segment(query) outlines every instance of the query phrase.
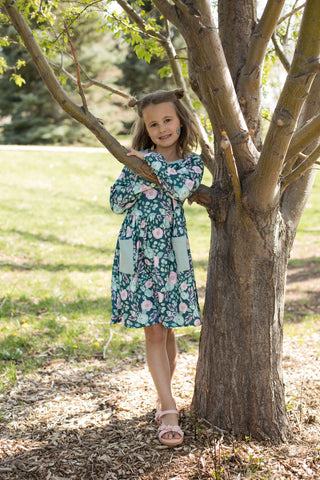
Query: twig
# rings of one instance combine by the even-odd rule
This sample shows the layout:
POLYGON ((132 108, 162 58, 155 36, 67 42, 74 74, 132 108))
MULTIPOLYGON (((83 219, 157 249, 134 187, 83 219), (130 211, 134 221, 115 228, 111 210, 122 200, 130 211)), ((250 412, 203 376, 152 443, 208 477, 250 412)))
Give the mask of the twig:
POLYGON ((308 170, 314 165, 320 155, 320 145, 318 145, 313 151, 310 155, 307 156, 305 160, 301 162, 297 168, 296 168, 284 178, 282 186, 282 192, 292 183, 297 180, 308 170))
POLYGON ((227 162, 228 167, 231 175, 231 180, 233 188, 234 193, 237 201, 239 204, 241 201, 241 187, 237 167, 233 154, 232 147, 226 132, 222 130, 221 148, 224 150, 227 162))
POLYGON ((86 99, 83 90, 82 86, 80 73, 80 69, 76 53, 71 37, 68 26, 66 21, 64 21, 64 25, 68 38, 68 39, 71 49, 75 63, 76 70, 77 74, 77 82, 79 90, 78 93, 80 94, 83 104, 83 108, 86 113, 88 112, 88 108, 86 99))
POLYGON ((112 329, 109 329, 110 333, 110 335, 108 340, 103 349, 103 359, 107 358, 106 357, 106 351, 111 341, 113 336, 113 332, 112 329))
POLYGON ((285 20, 293 15, 298 11, 304 7, 305 7, 306 3, 306 2, 301 5, 295 8, 290 12, 279 19, 277 24, 279 25, 285 20))

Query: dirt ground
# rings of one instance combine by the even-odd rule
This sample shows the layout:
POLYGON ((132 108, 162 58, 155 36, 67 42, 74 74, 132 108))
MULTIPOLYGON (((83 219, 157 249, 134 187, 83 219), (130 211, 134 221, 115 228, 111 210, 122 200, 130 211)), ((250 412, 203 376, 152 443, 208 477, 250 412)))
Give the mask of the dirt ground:
MULTIPOLYGON (((12 390, 1 396, 0 443, 0 479, 57 480, 114 480, 259 479, 320 479, 320 324, 301 339, 299 335, 284 339, 284 372, 289 416, 294 436, 291 442, 277 446, 248 439, 240 440, 193 417, 189 412, 197 355, 181 353, 174 384, 174 391, 181 414, 181 424, 185 434, 185 440, 181 447, 170 449, 160 444, 157 439, 154 419, 155 393, 141 354, 124 360, 109 368, 103 358, 58 360, 48 357, 48 362, 35 374, 19 378, 12 390)), ((293 312, 297 327, 306 310, 320 315, 320 263, 308 257, 308 249, 300 248, 298 264, 288 270, 286 313, 293 312)))

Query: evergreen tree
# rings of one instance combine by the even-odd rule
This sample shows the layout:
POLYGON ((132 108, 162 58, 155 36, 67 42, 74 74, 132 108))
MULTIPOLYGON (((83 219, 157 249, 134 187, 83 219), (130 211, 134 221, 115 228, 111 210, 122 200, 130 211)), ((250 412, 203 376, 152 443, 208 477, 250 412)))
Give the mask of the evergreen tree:
MULTIPOLYGON (((12 74, 12 69, 8 69, 0 78, 0 91, 4 93, 0 97, 0 143, 7 144, 71 144, 77 143, 93 145, 98 145, 98 143, 87 130, 65 114, 55 102, 43 84, 37 71, 26 50, 19 43, 13 27, 3 27, 1 33, 10 36, 15 42, 3 48, 2 53, 9 67, 15 65, 18 60, 25 60, 25 65, 21 67, 18 72, 24 80, 20 87, 13 81, 8 81, 12 74)), ((115 57, 120 58, 124 55, 109 34, 102 34, 96 31, 97 21, 91 18, 83 18, 73 35, 73 41, 80 64, 90 76, 95 77, 100 74, 101 78, 108 73, 108 83, 113 84, 119 74, 116 68, 108 70, 108 66, 113 65, 115 57), (86 49, 83 48, 84 37, 86 49)), ((96 92, 92 89, 86 91, 87 102, 94 105, 90 108, 98 117, 106 115, 115 118, 112 133, 116 134, 123 129, 118 103, 103 102, 106 95, 105 91, 100 90, 96 92)), ((64 66, 75 76, 74 62, 72 58, 65 57, 64 66)), ((67 80, 66 90, 70 92, 76 90, 76 85, 67 80)), ((74 93, 75 101, 79 93, 74 93)))

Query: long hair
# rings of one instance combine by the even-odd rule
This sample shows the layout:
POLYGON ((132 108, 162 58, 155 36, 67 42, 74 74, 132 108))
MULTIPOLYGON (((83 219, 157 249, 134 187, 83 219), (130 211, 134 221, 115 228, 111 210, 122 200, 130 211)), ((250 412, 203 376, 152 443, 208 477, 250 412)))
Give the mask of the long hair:
POLYGON ((166 102, 170 102, 172 103, 181 122, 181 132, 178 141, 178 152, 183 157, 197 147, 199 136, 198 128, 191 113, 185 105, 180 100, 184 95, 184 89, 178 89, 173 91, 158 90, 145 96, 139 100, 132 98, 128 103, 129 108, 137 106, 138 117, 134 125, 132 147, 137 150, 151 149, 155 146, 149 136, 143 119, 143 111, 147 106, 160 104, 166 102))

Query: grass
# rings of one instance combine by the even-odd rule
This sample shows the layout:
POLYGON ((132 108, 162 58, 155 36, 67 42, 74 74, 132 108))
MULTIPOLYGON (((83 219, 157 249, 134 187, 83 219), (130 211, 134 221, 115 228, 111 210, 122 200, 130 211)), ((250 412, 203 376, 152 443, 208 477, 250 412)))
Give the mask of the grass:
MULTIPOLYGON (((111 333, 109 323, 111 311, 110 293, 111 270, 116 239, 123 217, 115 215, 110 211, 108 198, 110 186, 120 173, 122 166, 107 153, 81 153, 18 151, 1 151, 0 260, 1 277, 0 296, 0 391, 15 382, 18 372, 27 372, 37 367, 49 358, 73 356, 82 358, 100 354, 111 333)), ((186 206, 189 225, 190 241, 194 257, 198 285, 204 287, 206 278, 206 266, 209 243, 209 220, 205 210, 197 205, 186 206)), ((143 332, 139 330, 126 330, 114 325, 106 361, 112 363, 116 357, 124 358, 134 352, 138 357, 143 347, 143 332)), ((192 333, 187 329, 183 329, 184 334, 180 340, 182 349, 195 345, 200 332, 192 333)))
MULTIPOLYGON (((108 348, 106 361, 112 364, 115 358, 124 358, 134 353, 138 359, 143 350, 143 332, 139 330, 126 330, 118 326, 109 327, 111 310, 110 289, 112 261, 117 236, 123 217, 111 213, 108 200, 109 189, 123 167, 107 153, 83 153, 16 151, 2 151, 0 162, 1 174, 0 183, 1 195, 0 218, 1 231, 0 244, 0 264, 1 274, 0 299, 0 391, 12 385, 19 374, 31 371, 50 358, 75 356, 81 358, 100 355, 112 332, 112 339, 108 348)), ((205 288, 207 260, 210 240, 210 223, 206 210, 194 204, 185 208, 198 288, 205 288)), ((314 235, 314 242, 319 242, 316 232, 319 215, 320 180, 319 175, 298 234, 303 235, 307 231, 314 235)), ((186 350, 196 348, 200 329, 180 329, 179 347, 186 350)), ((204 183, 210 183, 209 174, 205 175, 204 183)))

